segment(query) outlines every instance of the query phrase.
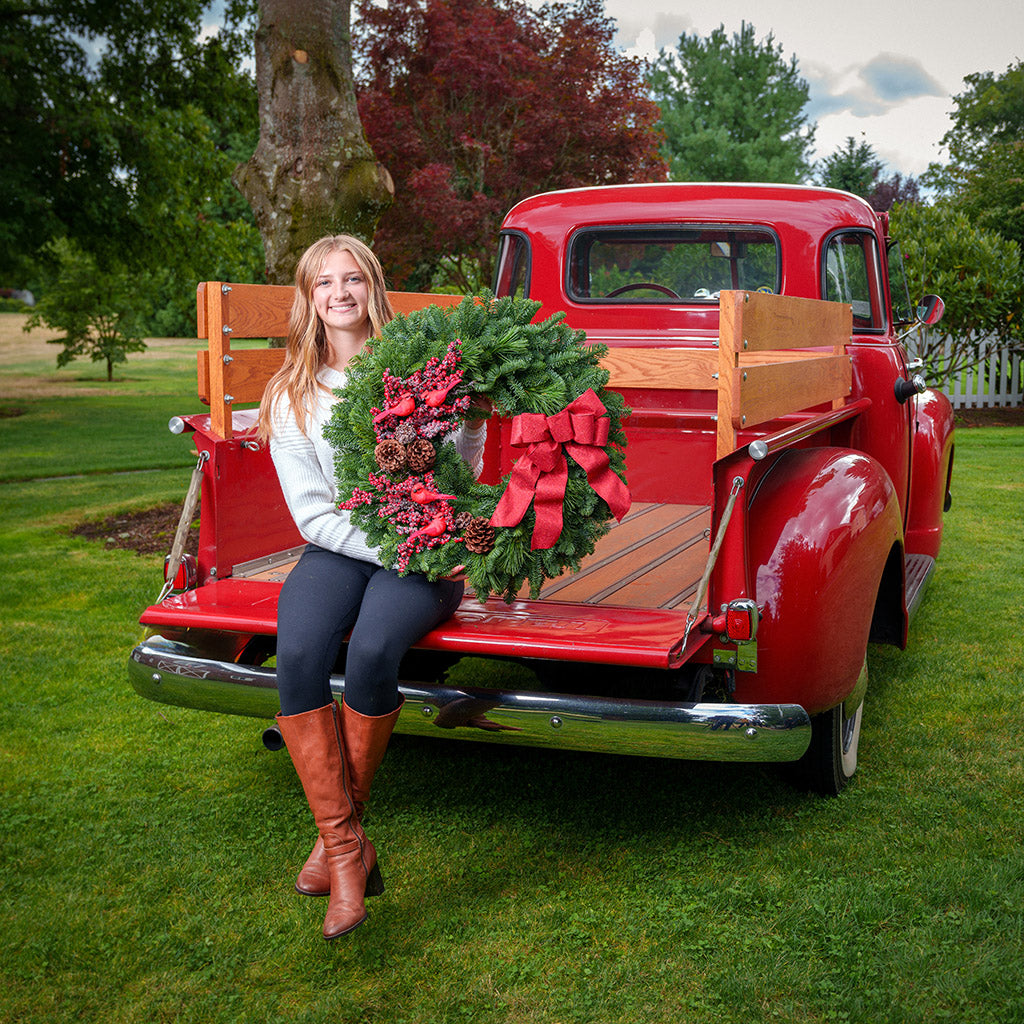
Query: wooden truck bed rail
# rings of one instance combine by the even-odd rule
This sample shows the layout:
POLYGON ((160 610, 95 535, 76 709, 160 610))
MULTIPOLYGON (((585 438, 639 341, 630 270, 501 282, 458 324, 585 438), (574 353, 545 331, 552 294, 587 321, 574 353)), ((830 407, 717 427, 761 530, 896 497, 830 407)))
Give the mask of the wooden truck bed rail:
MULTIPOLYGON (((851 362, 844 350, 852 332, 852 308, 845 304, 755 292, 723 291, 720 298, 720 332, 718 348, 612 348, 604 360, 612 388, 682 389, 711 391, 717 394, 717 458, 735 450, 737 432, 788 414, 828 403, 837 409, 851 392, 851 362), (832 350, 806 352, 810 348, 832 350)), ((231 339, 285 337, 294 289, 280 286, 202 282, 197 289, 198 337, 208 339, 208 349, 198 353, 198 396, 210 405, 212 430, 224 439, 232 437, 232 406, 260 401, 267 382, 283 361, 284 349, 231 349, 231 339)), ((443 294, 388 292, 395 311, 405 314, 432 304, 449 307, 460 303, 463 297, 443 294)))

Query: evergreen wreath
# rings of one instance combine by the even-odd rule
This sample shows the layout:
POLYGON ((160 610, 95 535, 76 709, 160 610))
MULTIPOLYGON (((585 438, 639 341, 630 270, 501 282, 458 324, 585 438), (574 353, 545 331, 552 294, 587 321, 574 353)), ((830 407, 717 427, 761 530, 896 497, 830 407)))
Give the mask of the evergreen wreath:
POLYGON ((545 580, 579 568, 580 562, 629 506, 621 421, 627 411, 619 394, 605 389, 609 374, 599 365, 607 347, 585 344, 585 334, 565 326, 562 313, 532 324, 540 303, 520 298, 470 297, 450 310, 434 306, 393 319, 367 349, 352 360, 324 435, 334 448, 340 507, 348 510, 386 566, 439 579, 464 565, 467 583, 482 602, 493 592, 511 602, 525 582, 535 597, 545 580), (512 418, 513 445, 526 451, 499 485, 479 484, 450 439, 463 420, 489 417, 489 413, 471 408, 473 395, 485 396, 500 415, 512 418))

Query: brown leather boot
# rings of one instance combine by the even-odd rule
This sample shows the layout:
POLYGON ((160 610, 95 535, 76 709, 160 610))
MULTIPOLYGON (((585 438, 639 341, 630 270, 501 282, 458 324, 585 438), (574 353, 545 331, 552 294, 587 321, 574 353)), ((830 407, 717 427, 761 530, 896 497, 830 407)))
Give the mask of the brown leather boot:
MULTIPOLYGON (((382 761, 390 738, 400 713, 404 698, 400 698, 400 705, 393 711, 381 716, 364 716, 354 711, 342 702, 341 709, 342 732, 350 778, 350 790, 355 804, 357 820, 362 820, 372 781, 382 761)), ((329 895, 329 881, 327 873, 327 857, 322 838, 318 839, 297 878, 295 888, 299 893, 312 896, 329 895)), ((383 893, 383 882, 378 885, 370 883, 365 893, 368 898, 383 893)))
POLYGON ((376 867, 376 854, 364 833, 356 815, 346 763, 340 711, 336 701, 323 707, 294 716, 276 715, 277 723, 293 761, 324 845, 330 898, 323 926, 324 938, 332 939, 351 931, 367 918, 363 897, 371 877, 379 877, 376 867))

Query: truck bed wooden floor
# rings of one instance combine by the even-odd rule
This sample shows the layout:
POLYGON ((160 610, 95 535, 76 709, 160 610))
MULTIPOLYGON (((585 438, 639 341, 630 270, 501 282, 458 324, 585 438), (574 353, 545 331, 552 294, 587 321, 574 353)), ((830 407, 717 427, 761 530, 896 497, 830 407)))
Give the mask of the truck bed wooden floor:
MULTIPOLYGON (((671 609, 681 607, 694 594, 707 558, 711 508, 707 506, 637 503, 599 542, 594 553, 583 561, 580 571, 547 581, 542 588, 540 599, 597 605, 671 609)), ((278 582, 283 581, 296 561, 298 552, 284 552, 280 558, 263 559, 235 567, 233 578, 278 582)))

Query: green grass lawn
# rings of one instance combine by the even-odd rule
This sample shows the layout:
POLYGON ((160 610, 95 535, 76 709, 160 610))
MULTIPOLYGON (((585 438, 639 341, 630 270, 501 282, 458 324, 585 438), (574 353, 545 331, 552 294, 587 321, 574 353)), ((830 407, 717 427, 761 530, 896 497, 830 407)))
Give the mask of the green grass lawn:
POLYGON ((511 1024, 718 1022, 1006 1023, 1024 1019, 1024 761, 1022 757, 1024 653, 1020 574, 1024 563, 1024 428, 967 430, 958 433, 953 504, 940 563, 905 652, 873 647, 858 777, 836 801, 793 792, 771 769, 594 756, 396 737, 376 783, 368 827, 380 852, 388 892, 369 903, 371 920, 351 936, 328 945, 319 937, 324 902, 295 895, 291 885, 314 834, 288 755, 261 747, 259 722, 155 705, 136 696, 126 683, 126 656, 141 633, 136 617, 158 592, 160 558, 107 549, 69 534, 76 521, 184 497, 189 441, 171 437, 155 454, 148 439, 167 433, 159 417, 199 407, 141 387, 108 400, 39 397, 30 421, 0 420, 6 483, 0 484, 0 887, 0 1022, 130 1024, 286 1021, 511 1024))

